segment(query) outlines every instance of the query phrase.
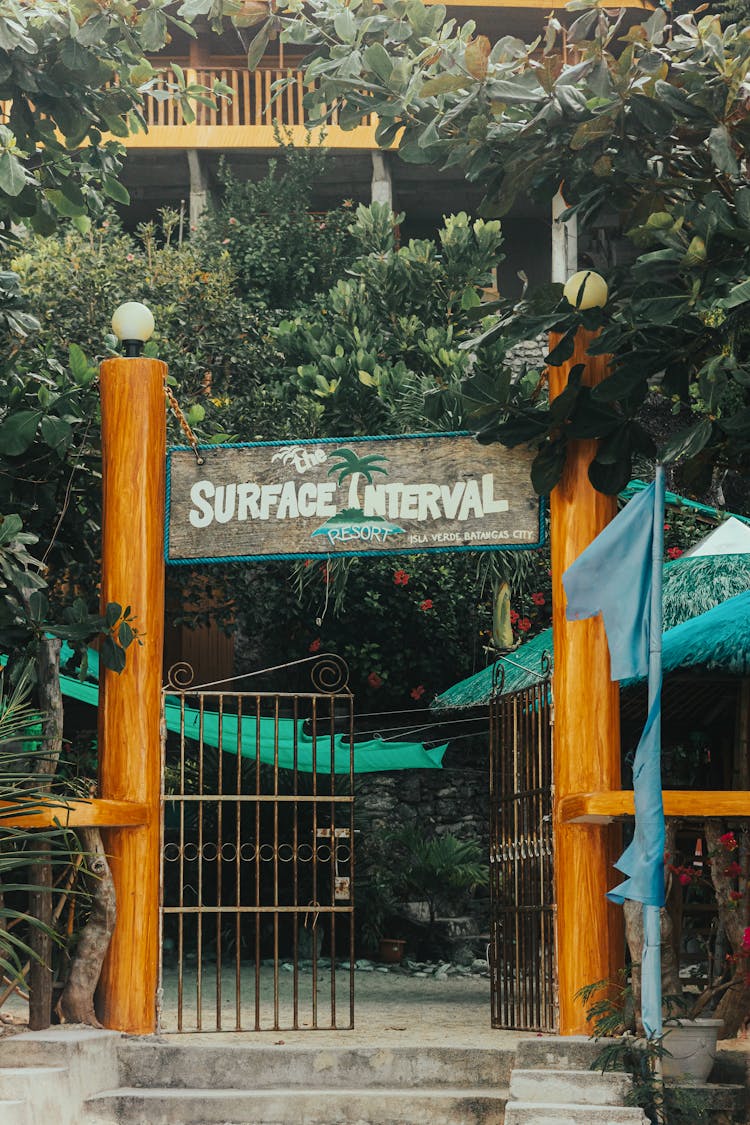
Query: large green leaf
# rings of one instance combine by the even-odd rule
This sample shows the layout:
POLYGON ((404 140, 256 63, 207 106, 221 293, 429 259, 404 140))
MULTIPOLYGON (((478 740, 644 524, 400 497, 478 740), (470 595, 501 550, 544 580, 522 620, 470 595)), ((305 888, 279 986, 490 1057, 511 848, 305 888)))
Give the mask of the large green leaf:
POLYGON ((531 482, 538 495, 548 495, 558 482, 565 466, 566 454, 566 445, 560 441, 552 441, 545 444, 538 453, 531 467, 531 482))
POLYGON ((632 472, 631 458, 623 457, 624 458, 605 464, 594 458, 589 467, 588 474, 592 486, 598 491, 608 495, 618 495, 629 482, 632 472))
POLYGON ((126 660, 126 654, 124 649, 109 636, 105 636, 102 641, 100 652, 101 660, 107 668, 119 674, 125 668, 126 660))
POLYGON ((0 425, 0 455, 9 456, 17 456, 25 452, 34 440, 39 423, 42 416, 41 411, 22 410, 11 413, 0 425))
POLYGON ((636 359, 633 366, 629 363, 606 378, 592 390, 592 399, 603 403, 615 401, 626 397, 638 388, 642 386, 646 378, 643 368, 639 366, 636 359))
POLYGON ((363 53, 363 60, 367 67, 372 70, 375 74, 384 84, 388 84, 393 67, 393 62, 382 44, 376 42, 367 47, 363 53))
POLYGON ((70 200, 68 196, 60 190, 54 189, 47 190, 47 197, 50 202, 58 213, 66 217, 73 218, 79 216, 84 212, 85 208, 83 204, 77 204, 70 200))
POLYGON ((258 30, 249 46, 247 58, 247 66, 250 71, 254 71, 257 67, 261 60, 268 44, 273 26, 273 21, 270 17, 258 30))
POLYGON ((42 418, 40 428, 42 440, 62 458, 72 440, 73 433, 71 425, 64 419, 49 415, 42 418))
POLYGON ((710 439, 713 431, 713 424, 711 420, 706 418, 699 421, 692 426, 682 431, 666 443, 661 453, 661 460, 666 464, 676 461, 682 458, 689 458, 694 456, 702 450, 710 439))
POLYGON ((710 152, 715 164, 721 171, 733 176, 738 175, 739 169, 737 158, 732 147, 731 137, 727 128, 724 124, 719 124, 712 129, 708 141, 710 152))
POLYGON ((609 136, 612 131, 614 118, 612 113, 607 112, 581 123, 577 128, 570 142, 570 146, 574 151, 578 150, 595 141, 609 136))
POLYGON ((427 79, 422 85, 419 92, 421 98, 426 98, 435 96, 446 93, 455 93, 462 90, 466 90, 468 86, 468 81, 465 77, 448 74, 444 74, 436 77, 427 79))
POLYGON ((16 156, 9 152, 4 152, 0 157, 0 190, 10 197, 17 197, 23 190, 27 183, 27 174, 23 166, 16 156))
POLYGON ((549 352, 545 357, 545 362, 552 367, 557 367, 561 365, 571 358, 575 349, 575 342, 577 329, 574 327, 570 327, 558 342, 549 352))
POLYGON ((353 43, 356 37, 356 24, 351 8, 345 7, 336 14, 334 21, 334 28, 337 35, 344 43, 353 43))
POLYGON ((730 309, 740 306, 750 300, 750 279, 740 282, 732 287, 728 295, 717 303, 721 308, 730 309))
POLYGON ((746 228, 750 228, 750 187, 739 187, 735 193, 734 197, 737 214, 741 222, 746 228))
POLYGON ((102 177, 102 185, 107 196, 116 202, 125 205, 130 204, 130 194, 120 181, 111 176, 106 175, 102 177))
POLYGON ((638 120, 652 134, 667 133, 671 130, 674 119, 670 108, 658 99, 635 93, 631 98, 629 103, 633 113, 638 120))

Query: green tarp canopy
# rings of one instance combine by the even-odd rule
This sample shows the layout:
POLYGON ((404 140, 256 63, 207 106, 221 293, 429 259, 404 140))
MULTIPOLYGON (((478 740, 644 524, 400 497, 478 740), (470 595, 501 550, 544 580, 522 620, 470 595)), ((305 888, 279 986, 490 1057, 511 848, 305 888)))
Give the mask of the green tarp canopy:
MULTIPOLYGON (((306 772, 348 774, 350 765, 349 740, 345 735, 329 735, 326 721, 320 717, 316 738, 305 732, 303 722, 285 718, 275 719, 243 715, 239 731, 237 715, 224 713, 221 717, 215 712, 183 706, 179 700, 167 697, 165 704, 165 718, 167 730, 179 735, 184 726, 185 738, 198 741, 202 730, 203 743, 234 754, 239 750, 243 757, 255 760, 259 749, 261 762, 273 766, 278 752, 278 766, 306 772)), ((376 738, 354 743, 354 773, 366 773, 413 769, 440 769, 448 743, 428 749, 422 743, 386 741, 376 738)), ((88 679, 82 682, 76 677, 60 675, 62 694, 94 707, 98 707, 98 653, 89 649, 88 679)), ((72 650, 65 644, 61 654, 63 665, 72 655, 72 650)))

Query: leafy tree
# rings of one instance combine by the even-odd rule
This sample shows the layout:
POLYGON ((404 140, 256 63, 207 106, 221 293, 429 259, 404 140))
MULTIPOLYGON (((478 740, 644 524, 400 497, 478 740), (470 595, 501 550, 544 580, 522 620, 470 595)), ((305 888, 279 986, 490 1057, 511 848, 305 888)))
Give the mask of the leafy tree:
POLYGON ((486 440, 533 441, 540 447, 533 479, 544 492, 559 478, 568 437, 597 437, 602 441, 591 471, 592 482, 603 491, 616 492, 628 477, 634 454, 656 452, 638 417, 648 394, 656 393, 676 411, 694 415, 688 426, 660 452, 665 459, 696 457, 742 468, 747 455, 750 428, 748 336, 743 326, 750 289, 750 193, 744 181, 743 164, 750 126, 745 106, 750 30, 722 24, 716 16, 678 16, 670 27, 660 7, 643 22, 624 30, 624 12, 613 16, 586 0, 573 5, 581 13, 567 29, 567 57, 562 50, 560 21, 551 17, 540 47, 506 36, 493 45, 470 22, 458 28, 441 7, 415 1, 313 0, 285 20, 284 40, 310 48, 304 77, 307 109, 322 116, 336 108, 343 128, 356 126, 364 114, 377 113, 379 144, 395 144, 404 161, 459 167, 485 190, 484 214, 505 214, 520 195, 549 204, 560 184, 585 233, 605 230, 610 246, 618 233, 631 241, 633 260, 608 270, 612 297, 603 313, 578 313, 553 288, 516 306, 502 301, 494 324, 485 325, 477 347, 502 336, 506 347, 542 331, 556 330, 562 340, 547 359, 558 364, 570 355, 577 326, 604 327, 596 349, 613 355, 612 376, 592 393, 580 385, 580 372, 573 373, 567 395, 550 409, 534 402, 519 407, 506 377, 473 388, 471 399, 480 402, 486 440))
POLYGON ((403 217, 394 215, 386 205, 359 206, 351 235, 359 252, 344 277, 309 309, 281 323, 273 335, 291 370, 288 375, 300 396, 314 402, 321 430, 328 433, 401 432, 424 428, 425 398, 429 398, 443 426, 459 423, 463 412, 457 400, 460 382, 475 367, 485 372, 501 354, 496 347, 488 347, 477 359, 463 345, 477 333, 472 313, 480 305, 482 289, 492 284, 492 270, 502 258, 500 222, 471 221, 464 212, 446 219, 437 240, 414 240, 397 249, 394 230, 403 217))
POLYGON ((219 168, 219 178, 224 190, 220 200, 207 214, 197 235, 198 242, 206 248, 223 245, 236 272, 238 293, 251 308, 297 309, 309 303, 317 293, 327 289, 347 268, 353 249, 350 232, 353 216, 351 200, 346 200, 336 208, 316 213, 311 210, 313 188, 330 163, 330 154, 321 147, 294 148, 291 144, 283 144, 280 157, 270 161, 267 175, 258 181, 237 179, 224 163, 219 168))

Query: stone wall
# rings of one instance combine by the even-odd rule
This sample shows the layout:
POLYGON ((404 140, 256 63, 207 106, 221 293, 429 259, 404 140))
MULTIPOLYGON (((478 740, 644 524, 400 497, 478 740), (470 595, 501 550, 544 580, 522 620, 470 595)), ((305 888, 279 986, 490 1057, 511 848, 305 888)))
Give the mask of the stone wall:
MULTIPOLYGON (((384 832, 396 831, 402 827, 419 827, 427 836, 450 834, 461 840, 475 841, 480 845, 483 857, 489 857, 489 806, 488 737, 458 740, 446 753, 443 770, 418 770, 362 775, 357 779, 355 803, 355 868, 359 873, 357 881, 357 915, 366 915, 371 884, 379 865, 388 868, 387 848, 385 859, 378 852, 378 844, 384 832)), ((438 956, 463 965, 471 965, 476 957, 485 955, 489 929, 489 888, 485 886, 456 896, 450 917, 439 921, 432 939, 425 944, 426 914, 423 904, 399 904, 395 921, 396 936, 406 937, 411 956, 438 956)))
POLYGON ((442 770, 415 770, 361 775, 357 780, 355 805, 357 822, 361 840, 371 830, 392 830, 403 825, 419 825, 429 834, 451 833, 460 839, 477 840, 487 852, 489 839, 489 804, 488 739, 479 737, 475 739, 463 739, 448 748, 442 770))

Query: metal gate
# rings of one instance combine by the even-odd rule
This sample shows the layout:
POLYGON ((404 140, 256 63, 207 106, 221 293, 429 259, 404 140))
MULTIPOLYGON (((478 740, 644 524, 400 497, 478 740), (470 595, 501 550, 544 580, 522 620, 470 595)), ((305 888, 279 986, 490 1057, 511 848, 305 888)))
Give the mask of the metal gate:
POLYGON ((163 695, 163 744, 160 1029, 164 1031, 288 1030, 352 1028, 354 1000, 353 703, 343 662, 315 661, 312 691, 287 692, 223 691, 220 685, 191 686, 192 673, 183 665, 173 669, 163 695))
POLYGON ((550 683, 547 679, 531 687, 505 695, 496 693, 490 704, 490 856, 492 913, 490 955, 492 1027, 525 1030, 554 1030, 557 1024, 554 941, 551 698, 550 683))

